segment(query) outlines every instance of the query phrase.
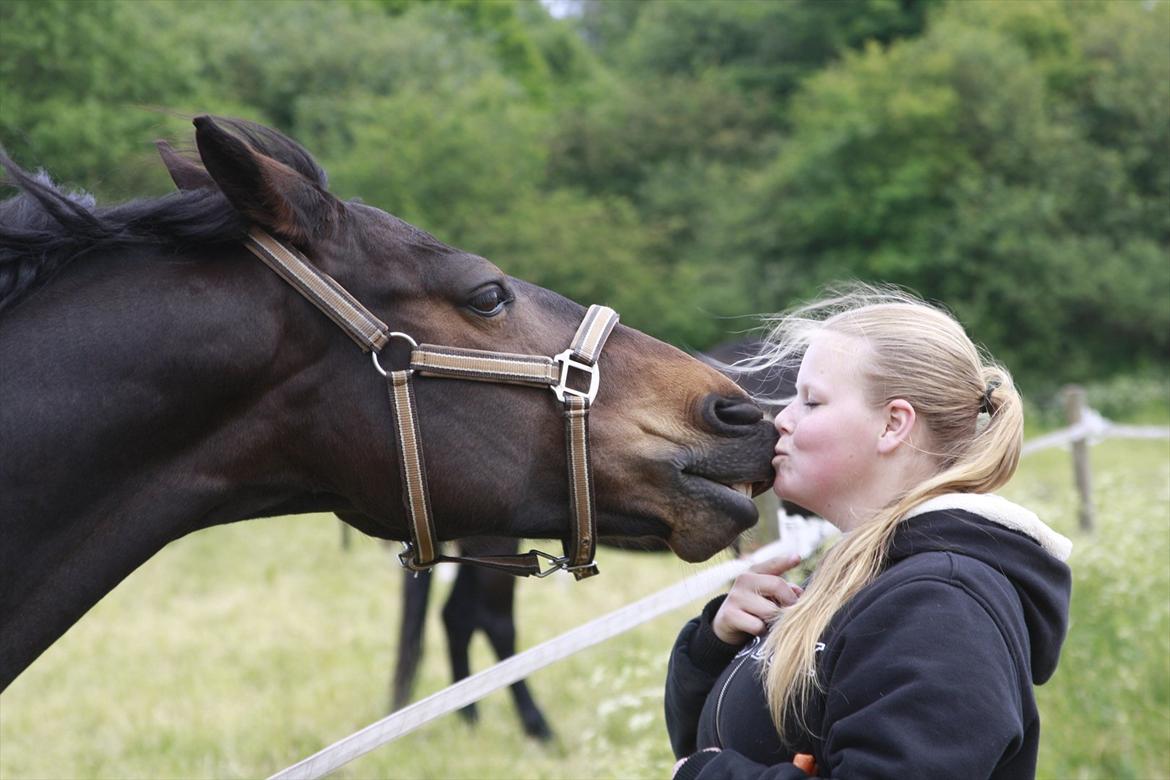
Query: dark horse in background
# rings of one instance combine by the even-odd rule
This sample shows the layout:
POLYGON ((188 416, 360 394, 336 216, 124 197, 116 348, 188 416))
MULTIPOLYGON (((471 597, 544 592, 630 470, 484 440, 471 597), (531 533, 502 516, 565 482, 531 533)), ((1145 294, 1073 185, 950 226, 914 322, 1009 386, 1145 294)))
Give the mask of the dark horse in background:
MULTIPOLYGON (((0 156, 17 195, 0 204, 0 687, 4 688, 102 597, 166 544, 196 530, 249 518, 330 511, 372 536, 405 541, 408 531, 384 381, 344 333, 245 249, 241 240, 255 225, 298 249, 392 327, 429 343, 551 356, 567 347, 586 310, 575 302, 506 275, 483 257, 451 247, 379 209, 329 194, 324 172, 303 148, 275 131, 247 122, 200 117, 195 122, 199 163, 168 155, 178 194, 99 208, 87 197, 66 194, 0 156)), ((757 519, 744 483, 766 488, 775 433, 749 398, 724 376, 678 350, 630 328, 617 327, 600 359, 601 385, 590 417, 599 536, 659 539, 685 560, 705 560, 757 519)), ((416 391, 434 518, 442 540, 487 535, 554 539, 566 536, 569 511, 563 424, 551 394, 508 385, 425 378, 416 391)))
MULTIPOLYGON (((517 635, 515 616, 515 578, 505 573, 478 567, 458 565, 456 576, 441 613, 453 682, 470 675, 470 645, 475 632, 482 631, 499 661, 515 654, 517 635)), ((770 413, 775 414, 795 392, 795 370, 775 368, 752 371, 748 364, 766 349, 763 338, 747 338, 724 342, 697 356, 732 379, 770 413)), ((423 640, 433 574, 429 571, 415 576, 408 572, 404 576, 397 651, 390 687, 390 710, 397 710, 409 703, 423 654, 423 640)), ((525 681, 521 680, 510 686, 511 696, 525 733, 541 740, 552 739, 553 731, 525 681)), ((518 548, 518 540, 502 537, 480 537, 458 542, 465 555, 496 555, 514 553, 518 548)), ((460 710, 460 715, 470 723, 479 718, 474 702, 460 710)), ((808 515, 808 511, 788 502, 782 502, 788 514, 808 515)), ((634 549, 665 550, 665 545, 648 543, 638 544, 634 549)), ((765 492, 764 507, 773 508, 774 496, 765 492)))

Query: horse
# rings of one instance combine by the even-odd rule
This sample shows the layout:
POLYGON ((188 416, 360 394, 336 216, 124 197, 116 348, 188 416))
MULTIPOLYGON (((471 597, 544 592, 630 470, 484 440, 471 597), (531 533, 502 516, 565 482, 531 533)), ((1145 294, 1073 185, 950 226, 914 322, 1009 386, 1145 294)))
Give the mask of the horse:
MULTIPOLYGON (((515 653, 517 630, 514 612, 515 578, 506 573, 459 564, 454 583, 441 611, 452 681, 457 682, 470 675, 469 650, 474 633, 482 630, 499 661, 515 653)), ((749 337, 722 342, 696 357, 725 374, 774 415, 795 392, 795 371, 790 367, 754 371, 744 367, 767 349, 763 338, 749 337)), ((432 580, 429 573, 417 576, 404 575, 397 651, 390 684, 389 711, 396 711, 409 703, 422 656, 424 627, 432 580)), ((544 742, 553 738, 552 727, 523 679, 510 686, 513 703, 525 733, 544 742)), ((787 533, 804 533, 809 511, 767 493, 756 499, 771 517, 782 511, 781 523, 788 519, 787 533)), ((508 554, 517 551, 517 540, 500 537, 483 537, 459 542, 479 554, 508 554)), ((823 536, 822 521, 812 525, 807 542, 800 547, 805 554, 818 546, 823 536)), ((469 724, 478 721, 477 707, 473 702, 458 712, 469 724)))
MULTIPOLYGON (((331 511, 362 532, 384 539, 411 540, 416 484, 423 481, 436 540, 488 535, 566 540, 580 473, 570 483, 563 411, 550 395, 518 384, 472 382, 433 376, 415 380, 410 412, 418 435, 409 465, 402 452, 401 406, 388 401, 388 376, 410 377, 410 368, 384 369, 282 276, 254 259, 256 235, 265 235, 397 331, 423 342, 528 356, 554 356, 570 344, 587 311, 580 304, 506 274, 487 259, 451 246, 376 207, 330 194, 324 170, 302 146, 276 130, 242 120, 202 116, 194 118, 197 161, 160 146, 180 192, 103 207, 85 194, 69 194, 0 155, 15 195, 0 203, 0 691, 8 685, 107 592, 168 543, 196 530, 253 518, 331 511)), ((601 455, 584 475, 596 498, 589 506, 599 538, 659 539, 684 561, 705 560, 758 518, 750 494, 767 488, 775 434, 757 405, 725 377, 679 350, 631 328, 617 324, 590 374, 588 449, 601 455)))

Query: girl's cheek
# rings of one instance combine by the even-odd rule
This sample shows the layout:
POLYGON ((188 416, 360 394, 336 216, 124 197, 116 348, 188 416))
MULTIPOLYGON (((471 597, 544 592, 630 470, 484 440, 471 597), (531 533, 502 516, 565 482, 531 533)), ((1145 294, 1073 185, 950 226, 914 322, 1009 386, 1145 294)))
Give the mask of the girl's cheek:
POLYGON ((816 424, 813 422, 794 428, 792 435, 792 440, 797 448, 804 450, 814 450, 819 449, 819 437, 816 424))

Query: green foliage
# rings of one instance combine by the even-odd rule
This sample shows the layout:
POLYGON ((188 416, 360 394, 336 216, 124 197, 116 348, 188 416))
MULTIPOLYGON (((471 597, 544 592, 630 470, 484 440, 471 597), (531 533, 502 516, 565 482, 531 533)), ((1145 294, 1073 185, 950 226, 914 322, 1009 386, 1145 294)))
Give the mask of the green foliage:
POLYGON ((960 4, 939 13, 924 37, 885 48, 874 45, 813 77, 791 104, 792 133, 768 168, 751 183, 748 198, 757 205, 732 222, 728 245, 737 240, 761 268, 777 264, 786 270, 779 277, 805 295, 825 281, 850 276, 903 284, 949 304, 980 339, 1035 387, 1056 380, 1164 360, 1170 349, 1170 265, 1167 261, 1166 196, 1161 167, 1170 150, 1170 96, 1163 90, 1134 88, 1132 104, 1125 102, 1126 89, 1110 89, 1111 100, 1126 106, 1110 115, 1108 135, 1144 138, 1146 150, 1123 153, 1096 121, 1090 85, 1116 77, 1124 65, 1150 76, 1170 44, 1170 29, 1149 23, 1163 18, 1167 7, 1110 4, 1108 26, 1024 3, 960 4), (1071 51, 1091 42, 1097 56, 1076 58, 1071 51), (1070 92, 1090 101, 1070 102, 1070 92))
POLYGON ((63 0, 40 2, 6 2, 0 5, 0 140, 9 154, 25 164, 47 167, 58 180, 110 194, 161 185, 166 173, 151 174, 126 169, 140 163, 165 120, 153 107, 186 100, 198 87, 190 53, 168 47, 153 35, 146 17, 125 4, 76 3, 63 0))
POLYGON ((343 196, 357 196, 437 234, 445 240, 475 249, 476 231, 483 229, 483 223, 506 211, 511 202, 536 189, 542 173, 542 159, 532 151, 539 149, 541 115, 516 96, 521 93, 515 84, 489 71, 472 81, 436 84, 427 89, 401 89, 386 97, 349 95, 340 100, 326 98, 302 102, 301 121, 330 133, 335 140, 324 145, 328 151, 321 156, 332 176, 333 188, 343 196))
POLYGON ((1165 522, 1170 511, 1170 452, 1165 441, 1108 441, 1091 449, 1097 530, 1090 536, 1076 530, 1077 500, 1070 461, 1063 448, 1044 451, 1023 462, 1023 472, 1004 492, 1009 498, 1021 502, 1075 542, 1070 564, 1074 576, 1069 631, 1055 677, 1036 691, 1042 720, 1038 778, 1157 778, 1170 774, 1170 555, 1170 530, 1165 522))
POLYGON ((724 78, 714 75, 697 81, 675 77, 652 77, 634 82, 620 83, 565 107, 560 113, 557 131, 551 140, 550 175, 552 181, 598 193, 611 193, 636 198, 645 182, 665 169, 700 166, 714 160, 739 165, 759 156, 759 138, 770 130, 761 106, 735 90, 724 78))
POLYGON ((0 140, 14 158, 107 199, 161 193, 171 186, 149 143, 160 136, 188 144, 187 116, 212 110, 271 123, 302 141, 325 165, 339 194, 362 198, 579 301, 615 303, 625 320, 681 345, 701 349, 753 325, 743 315, 780 310, 832 280, 855 277, 903 284, 944 302, 1040 397, 1064 381, 1166 369, 1170 352, 1170 3, 1154 1, 946 2, 942 0, 578 1, 576 17, 554 20, 537 0, 357 0, 269 4, 232 0, 118 0, 102 3, 8 0, 0 4, 0 140))
MULTIPOLYGON (((1114 423, 1138 425, 1170 425, 1170 374, 1164 370, 1151 370, 1142 372, 1117 375, 1084 383, 1087 404, 1091 409, 1114 423)), ((1030 399, 1025 418, 1031 431, 1036 433, 1064 428, 1067 424, 1063 392, 1047 397, 1030 399)))
POLYGON ((1170 425, 1170 373, 1150 371, 1144 374, 1122 375, 1086 384, 1087 404, 1108 419, 1120 423, 1147 425, 1170 425))
POLYGON ((745 92, 761 91, 772 98, 783 98, 806 76, 839 56, 842 52, 871 40, 886 42, 922 31, 928 8, 938 0, 838 0, 829 3, 816 0, 740 0, 733 2, 653 0, 636 4, 599 0, 584 3, 582 25, 588 39, 599 40, 598 48, 612 60, 640 75, 653 74, 699 78, 715 70, 726 75, 745 92))

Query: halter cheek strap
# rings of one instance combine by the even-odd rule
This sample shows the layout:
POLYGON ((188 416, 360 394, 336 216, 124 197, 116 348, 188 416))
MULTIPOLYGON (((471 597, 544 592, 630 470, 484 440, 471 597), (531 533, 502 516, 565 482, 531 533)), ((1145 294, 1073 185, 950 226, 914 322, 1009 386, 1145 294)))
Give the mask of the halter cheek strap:
POLYGON ((603 346, 619 320, 617 313, 605 306, 590 306, 568 349, 552 357, 506 353, 417 343, 408 334, 391 331, 331 277, 312 266, 306 258, 258 228, 252 228, 245 246, 344 330, 363 350, 371 352, 374 366, 386 379, 388 396, 395 423, 393 437, 399 461, 403 495, 411 527, 411 540, 398 558, 409 571, 423 571, 442 561, 473 563, 517 575, 545 577, 560 568, 572 572, 578 580, 595 574, 596 526, 593 483, 588 442, 588 414, 599 388, 600 376, 597 364, 603 346), (431 509, 412 378, 414 374, 550 388, 563 407, 570 501, 570 527, 563 541, 564 555, 558 558, 535 549, 523 554, 491 556, 443 556, 440 552, 431 509), (384 370, 378 358, 380 351, 397 337, 411 345, 409 366, 399 369, 384 370), (583 373, 588 389, 580 389, 581 381, 569 381, 583 373))
POLYGON ((405 333, 390 334, 412 342, 410 367, 400 370, 384 371, 374 354, 375 365, 387 378, 395 421, 395 432, 413 537, 400 558, 406 568, 418 572, 442 561, 470 561, 519 575, 544 576, 560 568, 571 572, 579 579, 598 573, 594 559, 596 536, 593 483, 588 442, 588 414, 599 387, 598 356, 619 318, 611 308, 593 305, 588 311, 568 349, 552 358, 430 345, 416 345, 405 333), (440 555, 425 482, 425 469, 411 380, 411 374, 546 387, 562 402, 570 495, 570 525, 562 557, 556 558, 535 550, 525 554, 469 558, 440 555), (574 375, 584 374, 587 390, 574 386, 574 375), (549 568, 541 568, 542 558, 549 568))

